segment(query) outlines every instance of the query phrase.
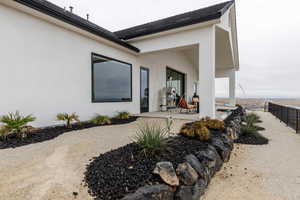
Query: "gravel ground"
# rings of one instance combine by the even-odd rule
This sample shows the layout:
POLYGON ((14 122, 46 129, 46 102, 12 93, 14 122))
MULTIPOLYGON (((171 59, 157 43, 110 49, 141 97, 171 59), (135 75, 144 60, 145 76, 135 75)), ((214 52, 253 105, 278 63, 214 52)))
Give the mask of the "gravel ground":
MULTIPOLYGON (((128 124, 92 128, 78 131, 69 132, 49 141, 11 149, 0 150, 0 199, 7 200, 70 200, 74 199, 85 200, 91 199, 87 192, 87 188, 81 185, 86 165, 91 158, 100 154, 119 147, 131 142, 131 137, 135 134, 138 124, 142 119, 138 119, 138 121, 128 124), (75 198, 73 192, 78 193, 75 198)), ((174 126, 174 131, 178 131, 182 124, 186 122, 182 120, 176 120, 174 126)), ((162 120, 154 119, 157 121, 164 123, 162 120)), ((143 119, 146 120, 154 120, 152 119, 143 119)))
MULTIPOLYGON (((139 121, 129 124, 94 128, 73 132, 66 133, 52 140, 44 142, 13 149, 0 150, 0 199, 11 200, 70 200, 74 199, 85 200, 91 199, 87 192, 87 188, 83 187, 81 184, 86 165, 92 157, 123 145, 131 141, 130 137, 134 134, 139 121), (73 192, 78 192, 77 198, 74 197, 73 192)), ((213 179, 205 195, 201 200, 254 200, 300 200, 300 135, 296 135, 292 129, 288 128, 269 113, 258 112, 264 122, 261 125, 267 129, 261 133, 270 139, 269 144, 255 146, 237 144, 230 162, 225 164, 223 168, 213 179)), ((185 121, 176 121, 174 129, 178 130, 185 121)))
POLYGON ((299 168, 300 162, 300 134, 296 135, 294 131, 286 126, 269 113, 257 112, 262 118, 263 122, 261 126, 266 128, 266 130, 261 132, 264 136, 270 139, 269 144, 265 145, 251 146, 253 145, 243 145, 237 144, 230 162, 225 164, 223 168, 213 179, 206 194, 201 200, 217 200, 221 199, 226 200, 298 200, 300 199, 300 172, 299 168))

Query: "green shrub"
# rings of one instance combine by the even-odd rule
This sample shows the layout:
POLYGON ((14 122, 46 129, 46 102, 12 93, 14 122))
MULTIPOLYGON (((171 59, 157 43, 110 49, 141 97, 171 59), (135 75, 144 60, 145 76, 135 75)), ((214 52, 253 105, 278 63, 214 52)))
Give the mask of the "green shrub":
POLYGON ((258 131, 255 126, 250 126, 244 125, 241 127, 241 131, 242 135, 249 136, 253 135, 257 135, 258 133, 258 131))
POLYGON ((204 118, 197 122, 194 123, 196 123, 200 122, 201 123, 207 128, 210 129, 214 129, 223 131, 225 129, 225 125, 224 121, 219 120, 215 119, 212 119, 208 117, 204 118))
POLYGON ((192 137, 198 139, 202 141, 206 141, 209 140, 211 135, 209 130, 205 125, 205 123, 201 121, 198 121, 191 124, 187 124, 183 125, 180 131, 180 134, 188 137, 192 137))
POLYGON ((134 137, 135 142, 142 147, 144 154, 146 155, 157 155, 161 153, 167 149, 167 137, 168 135, 166 129, 163 128, 157 123, 143 122, 145 123, 140 124, 138 128, 138 130, 135 136, 134 137))
POLYGON ((129 119, 130 117, 130 113, 126 111, 121 111, 123 112, 118 112, 116 116, 114 117, 117 119, 129 119))
POLYGON ((19 113, 19 111, 14 112, 16 113, 10 113, 7 115, 1 116, 0 118, 0 122, 4 124, 1 129, 0 133, 2 137, 6 138, 9 134, 16 133, 18 137, 22 138, 25 137, 26 137, 27 124, 31 122, 35 121, 36 118, 31 115, 23 116, 19 113))
POLYGON ((253 113, 249 113, 251 114, 247 114, 246 117, 246 123, 249 124, 253 125, 254 126, 256 124, 261 122, 260 118, 257 114, 253 113))
POLYGON ((10 134, 8 129, 4 126, 0 126, 0 139, 2 140, 6 140, 8 135, 10 134))
POLYGON ((92 123, 100 125, 111 124, 111 121, 109 117, 107 116, 99 115, 95 115, 97 116, 93 117, 91 121, 92 123))
POLYGON ((66 123, 66 127, 68 128, 72 128, 72 123, 73 121, 80 122, 78 114, 77 116, 76 113, 69 114, 67 113, 58 113, 56 117, 58 121, 65 121, 66 123))

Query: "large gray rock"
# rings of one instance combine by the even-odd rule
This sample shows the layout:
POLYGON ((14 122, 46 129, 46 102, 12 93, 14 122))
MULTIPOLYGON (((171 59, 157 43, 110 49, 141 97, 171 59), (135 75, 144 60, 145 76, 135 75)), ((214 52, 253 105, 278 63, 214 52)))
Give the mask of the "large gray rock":
POLYGON ((224 145, 232 151, 234 147, 234 143, 232 139, 227 135, 225 133, 221 133, 220 135, 220 139, 223 141, 224 145))
POLYGON ((180 186, 177 191, 176 195, 176 199, 179 200, 199 200, 202 195, 204 194, 206 187, 204 180, 200 179, 198 179, 195 184, 194 186, 180 186))
POLYGON ((198 178, 199 177, 197 173, 191 166, 189 163, 185 162, 186 163, 179 164, 176 170, 178 176, 181 182, 185 185, 189 186, 194 185, 194 184, 198 178))
POLYGON ((207 164, 200 162, 196 156, 192 154, 185 156, 185 158, 186 162, 190 164, 197 172, 200 178, 201 177, 204 181, 205 179, 206 184, 208 184, 210 180, 210 173, 208 167, 209 164, 207 164))
POLYGON ((177 193, 176 194, 176 199, 179 200, 193 200, 193 194, 194 186, 180 186, 178 189, 177 193))
POLYGON ((224 162, 228 162, 230 158, 231 150, 227 147, 225 145, 222 140, 223 139, 217 138, 219 137, 215 137, 211 139, 211 145, 216 149, 223 161, 224 162))
POLYGON ((174 200, 174 192, 172 188, 166 185, 161 184, 159 185, 147 186, 139 188, 135 193, 125 196, 122 200, 174 200))
POLYGON ((206 185, 204 180, 200 179, 199 179, 194 186, 193 191, 193 200, 199 200, 202 195, 204 195, 205 191, 207 185, 206 185))
POLYGON ((160 175, 161 179, 166 183, 173 186, 178 186, 179 184, 179 180, 177 176, 175 171, 171 162, 161 162, 157 163, 155 168, 153 172, 155 174, 156 174, 160 175))
POLYGON ((220 170, 222 166, 223 162, 218 153, 214 147, 210 145, 208 145, 208 147, 204 150, 202 150, 196 153, 196 155, 200 162, 204 165, 208 167, 209 171, 209 175, 212 176, 216 173, 215 172, 220 170))

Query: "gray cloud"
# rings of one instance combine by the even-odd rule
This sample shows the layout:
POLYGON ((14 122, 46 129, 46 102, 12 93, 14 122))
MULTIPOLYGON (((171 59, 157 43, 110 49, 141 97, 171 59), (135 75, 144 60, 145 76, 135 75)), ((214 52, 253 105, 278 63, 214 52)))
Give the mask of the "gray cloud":
MULTIPOLYGON (((236 0, 237 6, 237 16, 240 58, 240 72, 238 72, 238 82, 245 90, 248 97, 300 97, 300 92, 298 88, 300 84, 300 16, 299 12, 300 2, 293 0, 236 0)), ((61 6, 65 6, 74 5, 76 13, 83 17, 89 12, 92 21, 112 31, 121 29, 181 13, 193 10, 216 3, 223 2, 220 0, 162 0, 130 0, 126 1, 114 0, 107 1, 91 0, 86 1, 78 0, 50 0, 61 6)), ((226 80, 217 80, 216 87, 217 96, 223 96, 228 94, 228 84, 226 80)), ((238 88, 237 92, 238 96, 244 97, 242 90, 238 88)))

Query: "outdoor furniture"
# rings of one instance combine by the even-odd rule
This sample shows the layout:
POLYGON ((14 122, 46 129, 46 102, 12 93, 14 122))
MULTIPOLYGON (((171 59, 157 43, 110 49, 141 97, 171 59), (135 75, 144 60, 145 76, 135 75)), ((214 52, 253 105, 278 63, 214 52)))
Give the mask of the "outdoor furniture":
POLYGON ((184 110, 187 112, 196 112, 197 108, 197 105, 189 104, 188 105, 187 101, 182 97, 181 96, 178 104, 179 109, 180 107, 180 111, 181 113, 183 109, 184 110))

